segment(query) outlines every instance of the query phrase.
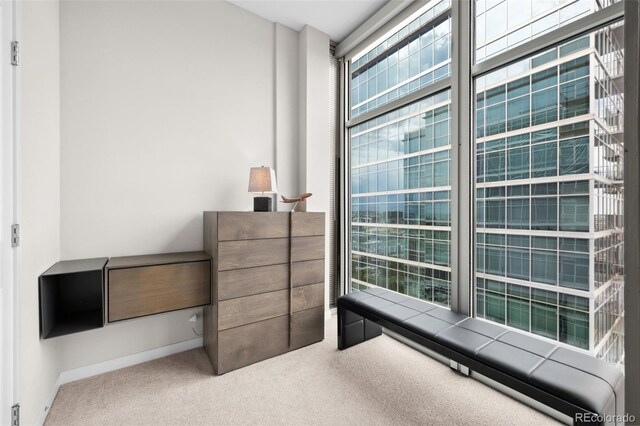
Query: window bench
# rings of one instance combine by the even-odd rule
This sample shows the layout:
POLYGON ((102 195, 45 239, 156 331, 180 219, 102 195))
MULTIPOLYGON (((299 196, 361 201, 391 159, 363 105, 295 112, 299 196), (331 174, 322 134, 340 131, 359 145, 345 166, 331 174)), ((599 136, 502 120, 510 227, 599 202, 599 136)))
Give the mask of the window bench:
POLYGON ((383 327, 440 354, 453 361, 508 387, 572 418, 575 424, 616 424, 616 419, 620 425, 624 414, 624 376, 619 369, 591 356, 520 333, 499 325, 461 315, 429 303, 380 288, 373 288, 341 296, 338 300, 338 349, 343 350, 380 335, 383 327))

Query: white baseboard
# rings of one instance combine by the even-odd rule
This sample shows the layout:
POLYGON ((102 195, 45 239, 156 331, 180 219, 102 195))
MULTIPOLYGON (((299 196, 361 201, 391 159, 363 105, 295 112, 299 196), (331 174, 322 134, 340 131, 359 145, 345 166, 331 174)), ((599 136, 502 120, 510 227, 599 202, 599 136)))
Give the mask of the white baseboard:
POLYGON ((50 407, 51 407, 61 385, 116 370, 164 357, 185 351, 203 346, 203 338, 199 337, 191 340, 181 342, 110 360, 61 372, 56 380, 46 401, 44 409, 40 414, 35 424, 40 426, 44 423, 50 407))
POLYGON ((193 339, 173 344, 130 355, 70 370, 64 371, 60 373, 60 385, 116 370, 167 356, 199 347, 203 346, 203 337, 193 339))
POLYGON ((42 426, 44 423, 48 414, 50 408, 58 392, 61 385, 60 380, 60 375, 59 375, 54 383, 45 403, 44 409, 40 413, 34 424, 36 426, 42 426))

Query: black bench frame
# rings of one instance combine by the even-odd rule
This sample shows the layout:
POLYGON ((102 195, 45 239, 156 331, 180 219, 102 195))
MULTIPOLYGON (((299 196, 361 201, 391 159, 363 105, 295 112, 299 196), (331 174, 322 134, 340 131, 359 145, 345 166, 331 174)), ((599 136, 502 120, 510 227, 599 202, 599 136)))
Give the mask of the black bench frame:
POLYGON ((597 418, 597 414, 555 396, 463 354, 425 337, 417 334, 395 323, 379 317, 367 310, 339 298, 338 303, 338 349, 343 350, 376 337, 382 334, 382 326, 414 342, 442 355, 524 395, 570 417, 575 425, 585 424, 594 425, 603 425, 605 422, 583 422, 576 419, 590 419, 597 418))

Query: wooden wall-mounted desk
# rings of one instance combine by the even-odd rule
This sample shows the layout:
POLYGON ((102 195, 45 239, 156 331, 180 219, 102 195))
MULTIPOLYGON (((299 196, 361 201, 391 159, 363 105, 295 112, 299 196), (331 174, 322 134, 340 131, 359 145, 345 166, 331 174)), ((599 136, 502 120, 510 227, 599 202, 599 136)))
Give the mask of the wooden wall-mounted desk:
POLYGON ((211 257, 203 252, 185 252, 165 254, 120 257, 111 258, 105 266, 107 307, 106 322, 112 322, 193 307, 208 305, 211 301, 211 257))

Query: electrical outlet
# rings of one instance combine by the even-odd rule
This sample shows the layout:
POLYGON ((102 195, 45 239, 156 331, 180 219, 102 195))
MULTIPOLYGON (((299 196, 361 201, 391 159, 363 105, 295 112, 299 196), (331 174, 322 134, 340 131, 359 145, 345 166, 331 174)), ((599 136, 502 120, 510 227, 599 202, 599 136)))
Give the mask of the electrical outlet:
POLYGON ((19 426, 20 424, 20 404, 16 404, 11 407, 11 426, 19 426))
POLYGON ((194 323, 197 321, 197 314, 193 314, 188 320, 189 322, 194 323))

